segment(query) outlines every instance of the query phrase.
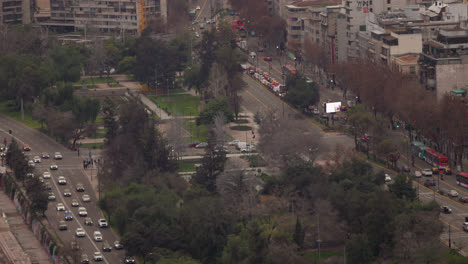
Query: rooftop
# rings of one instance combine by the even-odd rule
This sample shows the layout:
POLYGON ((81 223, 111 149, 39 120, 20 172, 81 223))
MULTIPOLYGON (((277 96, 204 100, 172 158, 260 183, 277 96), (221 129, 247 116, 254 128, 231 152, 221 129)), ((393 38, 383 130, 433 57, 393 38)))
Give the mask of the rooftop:
POLYGON ((300 1, 294 2, 289 5, 286 6, 290 7, 300 7, 319 6, 320 6, 340 5, 342 0, 316 0, 314 1, 300 1))
POLYGON ((419 56, 420 55, 413 54, 415 55, 409 54, 405 54, 407 55, 403 55, 396 57, 399 60, 405 63, 412 64, 416 64, 418 62, 419 56))

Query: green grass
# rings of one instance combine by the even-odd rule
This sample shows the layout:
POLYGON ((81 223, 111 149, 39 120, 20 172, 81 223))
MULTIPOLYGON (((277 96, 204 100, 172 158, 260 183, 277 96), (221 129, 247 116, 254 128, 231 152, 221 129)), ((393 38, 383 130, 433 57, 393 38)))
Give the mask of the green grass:
POLYGON ((252 127, 243 125, 236 125, 238 126, 234 126, 230 127, 230 129, 238 131, 248 131, 252 130, 252 127))
POLYGON ((85 143, 80 145, 80 148, 97 149, 102 149, 104 145, 104 142, 101 142, 97 143, 85 143))
POLYGON ((95 121, 96 124, 103 124, 104 122, 104 121, 103 117, 97 117, 95 121))
POLYGON ((21 111, 17 109, 14 103, 14 101, 10 100, 6 101, 4 101, 0 102, 0 113, 1 113, 7 116, 28 126, 32 128, 37 129, 41 128, 41 124, 37 121, 32 119, 31 112, 25 109, 24 116, 24 120, 21 120, 21 111))
POLYGON ((208 127, 205 125, 196 126, 195 120, 191 119, 185 119, 184 125, 187 130, 192 136, 185 139, 189 142, 206 142, 207 138, 208 127))
MULTIPOLYGON (((343 255, 343 251, 329 250, 321 250, 320 259, 320 260, 327 259, 331 257, 336 256, 342 257, 343 255)), ((309 263, 314 264, 319 262, 315 261, 318 259, 318 252, 308 252, 304 254, 304 256, 308 261, 309 263)))
POLYGON ((106 133, 106 130, 104 129, 98 129, 95 134, 91 135, 91 138, 104 138, 106 133))
POLYGON ((196 171, 196 167, 195 166, 197 163, 181 161, 178 161, 178 163, 179 167, 178 172, 194 172, 196 171))
POLYGON ((81 85, 83 82, 87 84, 105 83, 115 83, 116 81, 111 77, 105 77, 101 78, 97 77, 94 77, 90 78, 84 78, 79 81, 73 84, 76 84, 81 85))
POLYGON ((152 96, 148 97, 159 105, 158 106, 170 113, 172 115, 178 116, 187 115, 196 116, 200 114, 198 109, 200 104, 200 98, 193 96, 189 94, 175 94, 167 96, 157 96, 159 97, 152 96))
POLYGON ((85 86, 89 89, 94 89, 99 88, 97 87, 99 86, 92 84, 85 86))

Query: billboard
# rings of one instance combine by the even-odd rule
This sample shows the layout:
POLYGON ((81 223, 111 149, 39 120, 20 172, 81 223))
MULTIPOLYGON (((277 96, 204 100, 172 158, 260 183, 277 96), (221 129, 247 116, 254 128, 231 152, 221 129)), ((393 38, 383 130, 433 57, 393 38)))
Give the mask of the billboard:
POLYGON ((330 103, 326 103, 325 107, 326 113, 335 113, 340 111, 341 106, 341 102, 332 102, 330 103))

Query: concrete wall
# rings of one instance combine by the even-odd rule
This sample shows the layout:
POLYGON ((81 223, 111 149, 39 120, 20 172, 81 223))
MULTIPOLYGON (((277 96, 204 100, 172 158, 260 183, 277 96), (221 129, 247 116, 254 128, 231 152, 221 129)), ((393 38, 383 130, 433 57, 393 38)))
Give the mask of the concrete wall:
POLYGON ((391 36, 398 38, 398 45, 396 46, 391 46, 390 49, 390 55, 398 55, 410 53, 418 53, 422 52, 422 37, 421 33, 413 34, 396 34, 392 32, 391 36))
POLYGON ((445 93, 449 92, 452 90, 464 88, 468 83, 468 64, 447 64, 445 65, 436 65, 436 88, 437 98, 441 99, 445 93))

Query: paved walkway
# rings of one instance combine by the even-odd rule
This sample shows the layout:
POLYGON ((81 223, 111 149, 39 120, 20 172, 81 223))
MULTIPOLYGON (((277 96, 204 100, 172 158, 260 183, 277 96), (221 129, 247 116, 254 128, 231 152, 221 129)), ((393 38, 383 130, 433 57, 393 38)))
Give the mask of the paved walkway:
POLYGON ((40 243, 34 235, 28 225, 25 224, 22 218, 17 211, 13 203, 3 191, 0 191, 0 208, 2 214, 0 218, 0 247, 7 259, 9 259, 11 263, 29 263, 48 264, 52 262, 47 254, 43 249, 40 243))

